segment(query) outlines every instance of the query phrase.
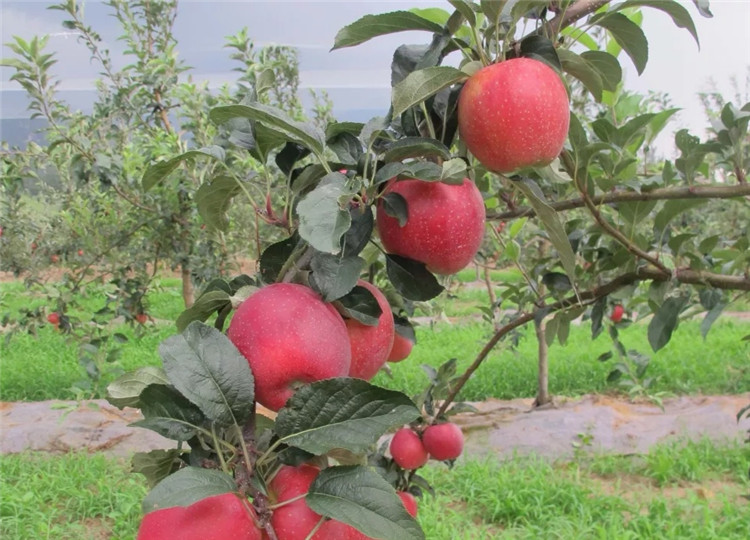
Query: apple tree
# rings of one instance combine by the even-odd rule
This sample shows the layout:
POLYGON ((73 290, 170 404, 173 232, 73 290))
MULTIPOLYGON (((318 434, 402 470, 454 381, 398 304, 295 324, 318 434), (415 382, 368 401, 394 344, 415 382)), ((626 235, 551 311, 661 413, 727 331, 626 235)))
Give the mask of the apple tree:
MULTIPOLYGON (((699 41, 690 11, 679 2, 646 0, 484 1, 451 0, 451 9, 418 9, 364 16, 338 32, 333 49, 354 46, 389 32, 426 31, 426 44, 400 46, 393 55, 391 108, 365 124, 333 121, 322 127, 298 120, 260 98, 272 87, 259 77, 240 102, 218 103, 209 114, 217 139, 242 150, 260 164, 259 177, 206 176, 192 198, 206 223, 225 224, 230 207, 245 198, 276 169, 286 176, 282 198, 268 203, 267 218, 284 236, 264 244, 257 275, 211 280, 177 321, 178 332, 159 347, 164 369, 145 368, 124 376, 109 387, 112 403, 140 407, 145 418, 135 424, 177 441, 176 448, 136 455, 133 466, 151 482, 139 538, 165 538, 163 531, 205 531, 205 520, 227 515, 248 538, 424 538, 409 497, 430 489, 418 471, 430 458, 451 463, 463 449, 463 436, 448 417, 467 408, 455 399, 494 348, 523 325, 534 324, 542 362, 552 341, 565 342, 572 319, 590 319, 593 339, 607 329, 622 376, 632 364, 641 378, 642 353, 626 349, 617 332, 634 317, 652 316, 645 330, 654 352, 667 344, 681 317, 702 307, 704 335, 731 299, 732 291, 750 291, 748 224, 708 235, 688 227, 691 209, 748 204, 746 145, 750 106, 725 105, 708 141, 681 130, 674 136, 679 158, 660 162, 643 157, 676 110, 643 111, 622 85, 622 62, 631 62, 640 73, 648 62, 648 41, 640 26, 644 12, 662 11, 699 41), (494 284, 501 313, 494 333, 465 372, 458 375, 454 359, 430 373, 430 386, 417 397, 378 387, 367 381, 389 358, 401 360, 414 335, 409 319, 415 303, 439 297, 451 274, 471 263, 479 249, 501 249, 500 263, 515 264, 525 279, 521 284, 494 284), (570 112, 569 96, 583 93, 587 102, 570 112), (721 163, 722 175, 707 164, 721 163), (389 446, 382 438, 395 431, 389 446)), ((202 153, 193 150, 151 165, 143 177, 148 188, 167 186, 179 163, 202 153)), ((707 1, 697 0, 697 12, 709 17, 707 1)), ((550 400, 542 378, 538 404, 550 400)))

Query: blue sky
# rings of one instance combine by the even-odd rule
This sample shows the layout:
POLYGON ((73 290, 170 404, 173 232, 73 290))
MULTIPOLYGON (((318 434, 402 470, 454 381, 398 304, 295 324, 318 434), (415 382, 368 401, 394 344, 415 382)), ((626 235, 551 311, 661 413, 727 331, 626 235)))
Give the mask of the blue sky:
MULTIPOLYGON (((439 6, 450 10, 448 1, 408 1, 281 0, 271 1, 253 0, 249 1, 183 1, 180 5, 176 26, 180 55, 191 66, 194 79, 206 79, 216 86, 235 79, 227 50, 223 49, 224 37, 246 26, 257 45, 276 43, 297 47, 300 55, 302 88, 327 89, 335 104, 334 113, 342 119, 369 114, 382 114, 388 107, 390 74, 389 69, 392 52, 401 43, 425 43, 430 37, 425 33, 405 33, 382 37, 354 48, 329 52, 337 30, 365 14, 417 7, 439 6)), ((676 28, 668 16, 658 11, 645 10, 644 30, 650 41, 650 59, 644 75, 638 77, 628 59, 620 59, 626 71, 626 86, 638 91, 659 90, 669 92, 675 105, 684 109, 671 129, 685 126, 699 131, 705 124, 696 93, 710 88, 709 79, 713 79, 721 91, 728 94, 731 90, 730 78, 737 77, 743 85, 750 61, 750 0, 712 0, 713 19, 702 18, 689 0, 684 4, 694 17, 701 40, 700 52, 688 32, 676 28)), ((76 107, 85 107, 99 66, 90 62, 86 49, 61 27, 62 13, 46 9, 48 2, 0 0, 0 29, 3 44, 17 34, 27 39, 37 34, 50 34, 49 48, 58 52, 59 63, 53 69, 62 82, 60 88, 76 107)), ((108 15, 108 8, 98 1, 86 1, 85 8, 87 21, 99 31, 116 58, 122 61, 116 21, 108 15)), ((15 84, 7 82, 13 71, 3 67, 0 71, 0 119, 28 117, 22 93, 15 84)), ((10 53, 4 47, 3 57, 10 53)))

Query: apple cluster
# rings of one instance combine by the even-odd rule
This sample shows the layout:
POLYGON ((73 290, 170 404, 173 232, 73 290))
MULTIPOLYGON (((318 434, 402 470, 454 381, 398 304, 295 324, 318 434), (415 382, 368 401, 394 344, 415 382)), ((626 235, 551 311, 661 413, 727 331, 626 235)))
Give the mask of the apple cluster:
POLYGON ((430 458, 439 461, 447 461, 457 459, 463 451, 464 441, 463 435, 459 426, 450 422, 429 425, 420 433, 408 427, 403 427, 396 432, 390 442, 390 452, 393 459, 402 469, 411 470, 418 469, 427 463, 430 458))

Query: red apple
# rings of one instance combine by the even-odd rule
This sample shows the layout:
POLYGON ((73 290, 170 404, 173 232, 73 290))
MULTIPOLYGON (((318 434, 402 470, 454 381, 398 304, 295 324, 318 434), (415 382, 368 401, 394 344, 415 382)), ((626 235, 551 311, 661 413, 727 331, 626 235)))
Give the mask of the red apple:
POLYGON ((55 254, 54 254, 50 256, 50 261, 54 264, 55 264, 59 262, 59 256, 55 254))
POLYGON ((385 250, 389 253, 420 261, 431 271, 438 274, 454 274, 469 264, 480 247, 484 235, 485 209, 481 194, 474 183, 466 178, 462 185, 451 185, 440 182, 430 182, 412 179, 391 181, 383 193, 397 193, 407 201, 408 219, 404 226, 400 226, 398 219, 387 215, 381 200, 377 207, 376 218, 377 228, 385 250))
POLYGON ((458 120, 460 137, 477 160, 490 170, 501 173, 508 173, 522 168, 543 166, 548 164, 560 154, 568 132, 570 116, 568 95, 564 83, 556 71, 543 62, 528 58, 514 58, 482 68, 468 79, 460 94, 458 108, 458 120))
POLYGON ((617 323, 621 321, 625 312, 624 308, 621 304, 616 304, 613 308, 610 318, 612 322, 617 323))
MULTIPOLYGON (((322 517, 311 510, 303 497, 290 503, 274 509, 271 519, 271 524, 278 539, 288 540, 304 540, 322 517)), ((277 504, 306 494, 320 471, 316 466, 304 464, 297 467, 283 466, 270 482, 269 487, 272 501, 277 504)))
POLYGON ((426 450, 433 459, 441 461, 457 459, 461 454, 464 444, 464 438, 461 430, 459 426, 453 423, 447 423, 437 424, 430 426, 423 432, 422 441, 426 450))
POLYGON ((407 511, 412 517, 416 517, 418 509, 416 498, 409 492, 399 491, 397 494, 401 499, 407 511))
POLYGON ((350 377, 360 378, 369 381, 379 370, 385 364, 394 342, 394 320, 389 303, 381 291, 369 282, 358 280, 357 285, 364 287, 373 294, 382 311, 377 324, 373 326, 366 325, 352 318, 345 320, 351 346, 351 365, 349 373, 350 377))
POLYGON ((250 504, 233 493, 227 493, 203 499, 187 507, 172 507, 153 511, 145 515, 140 525, 136 540, 225 540, 229 538, 236 540, 261 540, 262 534, 256 523, 256 515, 250 504))
POLYGON ((58 326, 60 322, 60 317, 58 313, 57 312, 53 312, 49 314, 48 313, 47 318, 48 322, 53 325, 58 326))
POLYGON ((138 313, 140 314, 136 314, 135 318, 138 323, 142 325, 146 323, 148 320, 148 316, 144 313, 138 313))
POLYGON ((412 341, 395 331, 393 345, 387 359, 390 362, 399 362, 408 357, 411 352, 414 345, 412 341))
POLYGON ((334 307, 324 301, 311 289, 297 284, 280 283, 267 286, 256 292, 241 304, 234 315, 227 332, 229 338, 248 361, 255 378, 255 393, 257 402, 274 411, 279 411, 299 385, 324 379, 348 375, 351 363, 351 346, 344 321, 334 307))
POLYGON ((84 255, 84 251, 81 249, 80 248, 77 252, 78 256, 82 256, 84 255))
POLYGON ((428 453, 419 436, 414 431, 407 427, 398 430, 394 435, 390 443, 390 453, 396 463, 403 468, 409 470, 416 469, 422 466, 428 461, 429 457, 428 453))

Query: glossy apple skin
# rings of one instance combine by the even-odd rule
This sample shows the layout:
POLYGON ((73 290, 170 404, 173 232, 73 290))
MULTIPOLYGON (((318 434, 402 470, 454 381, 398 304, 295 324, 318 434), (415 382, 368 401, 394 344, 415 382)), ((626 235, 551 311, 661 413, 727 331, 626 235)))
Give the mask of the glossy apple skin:
MULTIPOLYGON (((271 519, 271 524, 279 540, 304 540, 310 532, 317 524, 321 516, 310 509, 304 499, 300 499, 286 505, 280 506, 274 510, 271 519)), ((276 504, 299 496, 308 492, 311 485, 320 471, 316 466, 304 464, 296 467, 288 466, 282 466, 269 485, 272 501, 276 504)))
POLYGON ((466 178, 462 185, 451 185, 440 182, 429 182, 413 179, 391 181, 383 193, 397 193, 406 199, 408 210, 408 220, 402 228, 397 219, 386 214, 382 201, 377 205, 376 219, 377 229, 386 252, 423 262, 431 272, 447 275, 456 273, 471 263, 482 242, 485 224, 485 208, 481 193, 473 182, 466 178))
POLYGON ((403 468, 409 470, 417 469, 422 466, 428 461, 429 457, 428 453, 421 439, 414 431, 409 428, 400 428, 394 435, 390 444, 390 453, 396 463, 403 468))
POLYGON ((229 538, 236 540, 261 540, 262 534, 255 521, 255 512, 247 501, 243 502, 236 494, 226 493, 203 499, 187 507, 174 507, 157 510, 146 514, 141 523, 136 540, 225 540, 229 538))
POLYGON ((416 498, 410 492, 398 491, 398 495, 402 501, 407 512, 413 517, 417 516, 418 507, 416 498))
POLYGON ((617 323, 621 321, 625 312, 624 307, 618 304, 614 306, 611 314, 610 318, 612 322, 617 323))
POLYGON ((422 439, 424 446, 431 458, 441 461, 457 459, 463 451, 464 439, 462 432, 459 426, 453 423, 449 423, 438 424, 430 426, 423 432, 422 439))
POLYGON ((252 295, 239 306, 228 328, 227 335, 248 362, 255 378, 255 393, 257 402, 273 411, 278 411, 292 395, 297 385, 334 377, 346 376, 349 372, 351 361, 351 347, 344 320, 331 305, 326 303, 311 289, 298 284, 280 283, 266 286, 252 295))
POLYGON ((399 362, 407 358, 410 354, 414 345, 411 340, 408 339, 395 331, 393 345, 386 361, 394 363, 399 362))
POLYGON ((380 290, 369 282, 359 280, 357 284, 365 288, 373 294, 382 311, 377 325, 372 326, 363 324, 355 319, 346 319, 345 322, 351 345, 351 364, 349 376, 369 381, 380 369, 386 362, 394 341, 394 318, 389 304, 386 298, 380 290))
POLYGON ((560 154, 568 132, 570 117, 570 107, 566 88, 560 77, 551 67, 540 61, 528 58, 515 58, 482 68, 469 78, 461 91, 458 106, 458 120, 460 137, 477 160, 490 170, 501 173, 507 173, 523 168, 547 165, 560 154))

